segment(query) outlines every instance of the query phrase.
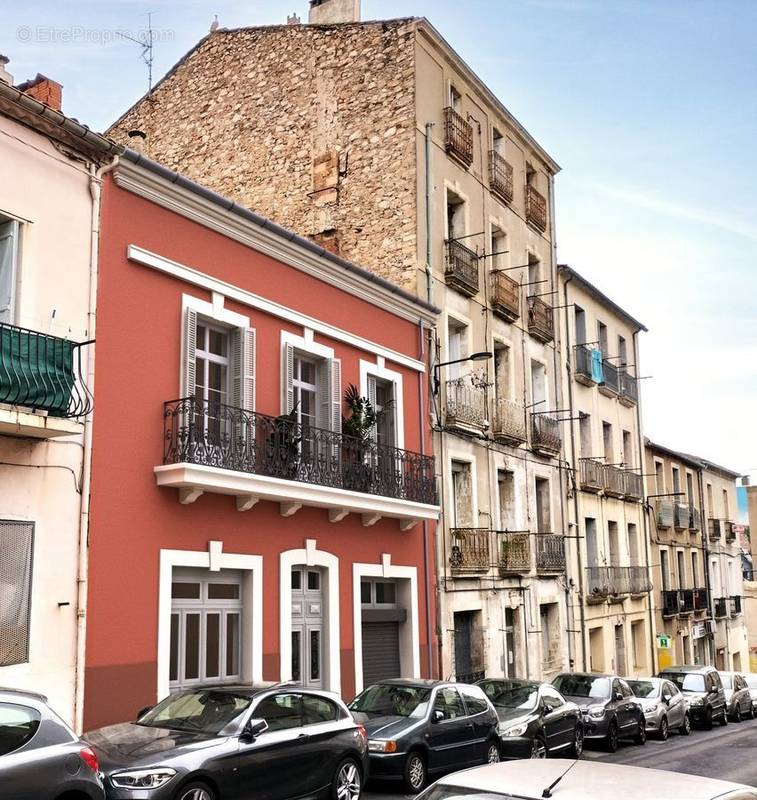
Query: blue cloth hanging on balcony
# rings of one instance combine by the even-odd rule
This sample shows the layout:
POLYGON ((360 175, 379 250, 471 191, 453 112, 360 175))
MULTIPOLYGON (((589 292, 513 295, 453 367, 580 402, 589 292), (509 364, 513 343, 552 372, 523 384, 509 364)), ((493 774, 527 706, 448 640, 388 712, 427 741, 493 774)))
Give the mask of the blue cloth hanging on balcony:
POLYGON ((602 350, 592 349, 591 354, 591 370, 592 380, 597 383, 600 384, 604 382, 603 360, 603 355, 602 350))

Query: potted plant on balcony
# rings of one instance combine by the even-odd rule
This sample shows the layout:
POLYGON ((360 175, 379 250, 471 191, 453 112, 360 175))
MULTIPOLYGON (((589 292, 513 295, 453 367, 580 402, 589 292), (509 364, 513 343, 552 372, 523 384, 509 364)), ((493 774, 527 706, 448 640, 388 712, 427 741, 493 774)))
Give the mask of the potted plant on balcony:
POLYGON ((369 456, 373 442, 375 429, 380 417, 368 397, 361 396, 357 386, 350 384, 344 394, 344 402, 350 415, 342 417, 342 429, 343 437, 341 447, 343 483, 345 488, 361 491, 370 491, 372 481, 373 465, 369 456))
POLYGON ((289 479, 296 479, 298 472, 303 438, 301 428, 297 419, 297 405, 289 413, 280 415, 272 420, 267 427, 266 445, 264 452, 264 463, 259 466, 259 470, 262 474, 289 479))

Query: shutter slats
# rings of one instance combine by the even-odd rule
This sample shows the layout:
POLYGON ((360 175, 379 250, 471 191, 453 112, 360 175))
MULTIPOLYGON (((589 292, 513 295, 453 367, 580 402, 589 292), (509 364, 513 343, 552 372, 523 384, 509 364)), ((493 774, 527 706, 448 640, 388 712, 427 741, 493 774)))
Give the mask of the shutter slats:
POLYGON ((243 405, 244 409, 252 412, 255 411, 255 403, 256 399, 255 392, 256 370, 256 330, 251 328, 245 331, 245 341, 244 356, 245 360, 244 375, 243 398, 243 405))
POLYGON ((238 328, 233 333, 231 337, 231 352, 232 362, 231 366, 232 374, 231 400, 230 405, 235 408, 244 408, 244 398, 243 394, 245 375, 245 337, 246 329, 238 328))
POLYGON ((329 359, 329 386, 331 398, 330 421, 329 428, 336 433, 341 433, 342 417, 342 401, 341 378, 341 359, 329 359))
POLYGON ((282 414, 288 414, 293 409, 294 405, 293 375, 294 369, 294 346, 285 342, 284 349, 282 387, 282 414))
MULTIPOLYGON (((368 375, 367 384, 367 397, 374 411, 376 411, 376 390, 377 386, 376 377, 373 375, 368 375)), ((371 431, 371 437, 372 441, 376 442, 378 438, 378 433, 377 426, 375 423, 371 431)))
POLYGON ((197 312, 190 308, 185 311, 184 321, 183 344, 183 359, 184 367, 182 371, 182 377, 181 396, 184 398, 192 398, 195 396, 196 378, 196 358, 197 312))
POLYGON ((395 622, 363 622, 361 627, 362 637, 363 685, 367 686, 380 681, 400 677, 401 672, 399 638, 399 625, 395 622))

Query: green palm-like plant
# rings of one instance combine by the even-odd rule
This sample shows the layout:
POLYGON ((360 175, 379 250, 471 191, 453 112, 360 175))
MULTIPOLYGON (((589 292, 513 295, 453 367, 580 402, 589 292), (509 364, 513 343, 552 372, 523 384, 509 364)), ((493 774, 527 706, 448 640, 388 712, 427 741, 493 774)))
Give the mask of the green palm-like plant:
POLYGON ((375 427, 379 419, 379 415, 368 398, 361 396, 357 386, 349 383, 344 395, 344 401, 350 416, 342 416, 342 432, 356 441, 361 449, 370 445, 375 427))

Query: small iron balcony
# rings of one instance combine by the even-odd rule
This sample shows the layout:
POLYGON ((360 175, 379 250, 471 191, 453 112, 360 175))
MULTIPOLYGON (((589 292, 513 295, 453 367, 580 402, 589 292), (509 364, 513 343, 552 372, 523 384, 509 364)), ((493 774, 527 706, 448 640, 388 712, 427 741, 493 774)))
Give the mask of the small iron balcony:
POLYGON ((687 530, 689 527, 689 522, 691 514, 689 504, 684 502, 675 502, 674 509, 674 527, 678 530, 687 530))
POLYGON ((642 566, 632 566, 628 568, 629 574, 629 581, 630 593, 633 595, 639 595, 647 593, 652 590, 652 584, 646 567, 642 566))
POLYGON ((602 491, 604 484, 604 466, 601 462, 591 459, 583 458, 579 460, 579 474, 580 486, 582 490, 595 493, 602 491))
POLYGON ((625 406, 630 407, 638 403, 638 381, 636 377, 631 375, 623 367, 619 374, 619 401, 625 406))
POLYGON ((528 297, 528 329, 531 336, 543 343, 548 343, 554 339, 554 328, 553 311, 552 307, 536 295, 528 297))
POLYGON ((619 468, 611 465, 604 465, 604 491, 605 495, 618 498, 622 498, 625 493, 625 471, 619 468))
POLYGON ((574 347, 574 357, 575 361, 574 370, 574 376, 577 381, 587 386, 594 386, 595 382, 593 378, 592 361, 592 354, 593 350, 589 345, 581 344, 574 347))
POLYGON ((547 226, 547 209, 546 198, 531 185, 526 185, 526 218, 527 222, 540 231, 545 233, 547 226))
POLYGON ((715 599, 714 605, 714 614, 715 618, 724 618, 729 615, 730 607, 730 598, 724 597, 715 599))
POLYGON ((556 418, 544 413, 532 413, 531 418, 531 449, 542 455, 549 456, 554 456, 560 453, 562 443, 560 427, 560 421, 556 418))
POLYGON ((726 542, 733 542, 737 540, 737 535, 734 523, 726 520, 722 522, 725 529, 725 538, 726 542))
POLYGON ((655 513, 656 525, 658 529, 667 529, 673 526, 675 517, 674 504, 672 500, 662 499, 658 499, 655 504, 655 513))
POLYGON ((492 434, 496 440, 512 446, 519 446, 527 440, 527 436, 524 406, 516 401, 504 398, 497 398, 495 402, 495 410, 492 434))
POLYGON ((694 590, 694 607, 696 611, 706 611, 709 607, 709 594, 707 588, 698 588, 694 590))
POLYGON ((491 301, 493 311, 499 316, 509 322, 513 322, 520 317, 520 299, 521 289, 517 281, 500 271, 494 271, 492 275, 492 292, 491 301))
POLYGON ((635 472, 628 470, 624 470, 625 494, 625 499, 629 501, 639 501, 643 499, 643 479, 641 475, 635 472))
POLYGON ((537 572, 542 573, 557 573, 565 571, 565 553, 564 536, 560 534, 538 532, 535 534, 536 540, 536 564, 537 572))
POLYGON ((450 239, 445 242, 446 255, 445 274, 445 283, 469 297, 474 296, 479 290, 479 257, 475 252, 456 240, 450 239))
POLYGON ((513 185, 513 166, 494 150, 489 151, 489 177, 491 190, 506 202, 511 202, 514 196, 513 185))
POLYGON ((732 617, 740 615, 742 612, 742 600, 741 596, 735 595, 730 597, 730 614, 732 617))
POLYGON ((663 617, 671 617, 676 616, 680 613, 681 607, 681 596, 679 590, 662 590, 662 613, 663 617))
POLYGON ((444 126, 445 146, 447 153, 458 159, 466 168, 470 166, 473 160, 473 128, 466 120, 451 107, 446 107, 444 111, 444 126))
POLYGON ((718 519, 714 519, 710 518, 708 521, 708 533, 710 541, 719 541, 721 538, 721 521, 718 519))
POLYGON ((700 511, 696 506, 690 505, 689 530, 692 532, 697 532, 701 530, 701 516, 700 511))
POLYGON ((680 614, 689 614, 693 613, 696 607, 695 602, 695 589, 683 589, 679 591, 680 597, 680 614))
POLYGON ((489 571, 491 565, 490 550, 490 530, 483 528, 454 528, 450 530, 451 542, 451 550, 449 558, 450 568, 454 574, 477 573, 485 573, 489 571))
POLYGON ((617 366, 611 360, 603 359, 603 381, 599 386, 599 391, 606 396, 614 397, 619 394, 620 386, 620 372, 617 366))
POLYGON ((445 385, 446 403, 445 424, 451 427, 474 428, 483 429, 487 426, 488 416, 486 394, 485 390, 472 384, 468 376, 447 381, 445 385))
POLYGON ((497 532, 498 546, 498 560, 499 572, 501 576, 517 574, 526 574, 530 572, 531 564, 530 534, 526 532, 506 532, 497 532))

